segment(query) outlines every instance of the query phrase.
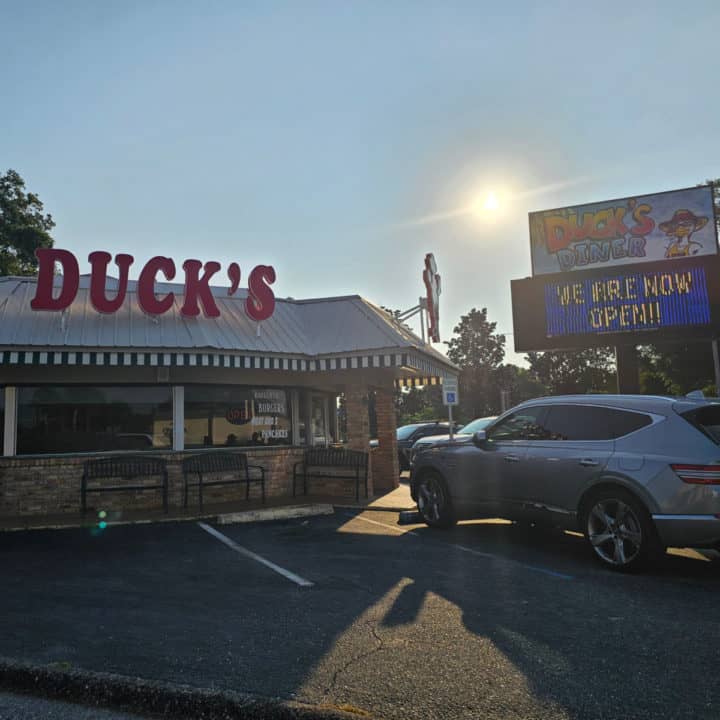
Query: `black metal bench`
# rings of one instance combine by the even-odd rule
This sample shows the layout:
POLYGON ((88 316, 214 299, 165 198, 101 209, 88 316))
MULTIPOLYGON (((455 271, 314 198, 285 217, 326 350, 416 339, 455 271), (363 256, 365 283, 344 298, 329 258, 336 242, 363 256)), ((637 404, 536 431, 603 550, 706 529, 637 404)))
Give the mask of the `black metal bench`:
POLYGON ((215 451, 189 456, 182 461, 182 468, 184 479, 184 507, 188 507, 188 491, 190 486, 198 486, 199 507, 203 508, 203 488, 213 486, 246 483, 246 500, 249 499, 250 483, 257 483, 261 485, 262 502, 265 503, 265 469, 261 466, 248 464, 246 455, 243 453, 215 451), (232 473, 237 476, 232 479, 206 479, 207 476, 232 473), (250 475, 250 469, 259 470, 259 477, 253 479, 250 475), (191 475, 197 475, 197 482, 190 482, 191 475))
POLYGON ((364 483, 365 497, 368 497, 368 453, 340 448, 313 448, 305 451, 304 459, 296 463, 293 468, 293 496, 295 496, 297 480, 302 476, 303 484, 303 493, 307 496, 307 479, 346 479, 355 481, 355 496, 358 501, 361 478, 364 483), (325 471, 326 468, 334 471, 325 471))
POLYGON ((93 493, 134 491, 132 492, 162 490, 164 512, 168 513, 168 480, 167 465, 164 459, 153 457, 129 455, 117 457, 111 457, 89 460, 84 463, 84 469, 81 482, 81 512, 85 516, 87 509, 87 493, 93 493), (121 479, 127 481, 141 478, 159 478, 159 482, 134 484, 124 483, 89 485, 94 481, 116 480, 121 479))

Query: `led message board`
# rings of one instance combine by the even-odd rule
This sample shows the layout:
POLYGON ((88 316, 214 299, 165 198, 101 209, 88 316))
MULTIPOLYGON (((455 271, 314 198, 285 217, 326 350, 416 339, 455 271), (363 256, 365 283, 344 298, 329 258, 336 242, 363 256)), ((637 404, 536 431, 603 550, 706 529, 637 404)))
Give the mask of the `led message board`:
POLYGON ((612 345, 632 342, 636 344, 704 337, 710 337, 720 318, 720 263, 717 257, 679 259, 669 265, 663 262, 587 272, 577 276, 560 273, 512 281, 513 322, 516 351, 559 349, 592 345, 612 345))

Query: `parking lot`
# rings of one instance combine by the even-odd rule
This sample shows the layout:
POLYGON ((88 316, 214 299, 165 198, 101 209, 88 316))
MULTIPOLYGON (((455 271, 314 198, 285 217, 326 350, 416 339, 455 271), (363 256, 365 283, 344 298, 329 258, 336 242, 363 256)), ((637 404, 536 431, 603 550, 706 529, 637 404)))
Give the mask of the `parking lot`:
POLYGON ((720 563, 688 550, 669 555, 652 572, 635 576, 613 574, 594 564, 580 536, 527 530, 501 522, 468 522, 448 531, 397 525, 397 513, 338 509, 332 516, 250 525, 222 525, 190 522, 108 527, 103 530, 38 531, 0 534, 3 586, 0 595, 1 655, 20 659, 334 705, 349 705, 377 717, 436 718, 715 718, 720 697, 715 674, 720 629, 716 602, 720 588, 720 563))

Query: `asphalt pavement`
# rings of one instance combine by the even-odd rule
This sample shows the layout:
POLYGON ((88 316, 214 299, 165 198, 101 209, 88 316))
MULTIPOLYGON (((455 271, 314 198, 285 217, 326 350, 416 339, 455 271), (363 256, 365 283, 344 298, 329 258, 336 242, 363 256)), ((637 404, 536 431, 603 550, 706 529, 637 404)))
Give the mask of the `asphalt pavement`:
POLYGON ((668 556, 648 574, 632 576, 615 574, 593 563, 582 537, 523 529, 501 522, 464 523, 447 532, 397 524, 397 513, 337 509, 334 516, 283 522, 217 526, 192 523, 113 527, 101 531, 73 530, 0 534, 0 561, 6 582, 0 595, 1 654, 19 659, 351 709, 386 718, 717 718, 720 695, 714 675, 720 624, 716 609, 720 580, 720 564, 689 550, 668 556))
POLYGON ((24 695, 0 692, 0 720, 142 720, 141 716, 94 707, 90 708, 75 704, 24 695))

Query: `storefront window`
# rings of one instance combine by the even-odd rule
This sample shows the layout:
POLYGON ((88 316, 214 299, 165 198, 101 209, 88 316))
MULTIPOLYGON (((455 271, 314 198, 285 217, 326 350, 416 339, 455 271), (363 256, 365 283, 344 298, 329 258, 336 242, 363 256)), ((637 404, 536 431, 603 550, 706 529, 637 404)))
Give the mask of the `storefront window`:
POLYGON ((185 391, 185 448, 202 447, 240 446, 292 444, 291 417, 288 396, 285 390, 223 386, 186 386, 185 391))
POLYGON ((48 386, 44 387, 24 387, 18 389, 17 453, 22 454, 92 452, 122 450, 144 450, 170 448, 172 440, 172 401, 170 387, 128 387, 48 386))
POLYGON ((323 395, 311 395, 312 445, 328 445, 327 410, 327 398, 323 395))
POLYGON ((4 417, 5 395, 5 389, 0 387, 0 455, 4 454, 3 453, 4 443, 4 417))
POLYGON ((298 394, 298 439, 300 444, 304 445, 308 444, 307 437, 307 421, 309 417, 308 401, 309 397, 307 391, 301 390, 298 394))

